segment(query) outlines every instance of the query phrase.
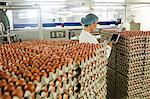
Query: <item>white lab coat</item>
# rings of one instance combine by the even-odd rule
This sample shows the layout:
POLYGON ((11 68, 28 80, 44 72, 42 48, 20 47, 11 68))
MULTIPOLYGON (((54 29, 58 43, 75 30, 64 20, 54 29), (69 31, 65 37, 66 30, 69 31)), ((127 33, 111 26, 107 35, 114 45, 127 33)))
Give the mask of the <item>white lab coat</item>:
POLYGON ((79 42, 82 43, 88 43, 93 44, 91 43, 95 44, 98 44, 98 42, 96 38, 94 37, 96 36, 94 36, 90 33, 84 30, 83 29, 79 37, 79 42))
MULTIPOLYGON (((94 36, 90 33, 84 30, 83 29, 79 37, 79 42, 82 43, 86 43, 93 44, 91 43, 95 44, 98 44, 99 43, 96 38, 95 36, 94 36)), ((105 43, 106 45, 105 50, 106 54, 106 58, 108 58, 110 55, 111 51, 111 47, 105 43)))

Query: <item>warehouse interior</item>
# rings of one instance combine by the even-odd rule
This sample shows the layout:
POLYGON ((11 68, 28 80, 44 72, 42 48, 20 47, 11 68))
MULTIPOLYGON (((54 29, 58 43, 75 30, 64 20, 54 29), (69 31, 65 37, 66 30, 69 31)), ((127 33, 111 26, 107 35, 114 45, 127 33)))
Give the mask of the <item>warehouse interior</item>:
POLYGON ((0 99, 74 99, 150 99, 150 63, 149 59, 150 53, 150 20, 149 16, 150 4, 150 0, 0 0, 0 99), (98 18, 96 29, 90 33, 98 40, 99 44, 94 44, 80 43, 79 38, 84 26, 81 21, 81 19, 90 13, 95 14, 98 18), (107 41, 111 47, 111 52, 109 58, 105 58, 105 41, 107 41), (111 40, 114 34, 119 35, 115 42, 111 40))

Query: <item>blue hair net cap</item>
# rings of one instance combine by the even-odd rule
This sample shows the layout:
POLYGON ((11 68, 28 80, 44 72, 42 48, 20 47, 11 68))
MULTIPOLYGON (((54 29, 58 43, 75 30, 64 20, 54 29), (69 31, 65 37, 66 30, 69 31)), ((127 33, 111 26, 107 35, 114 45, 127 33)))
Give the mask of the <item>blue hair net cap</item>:
POLYGON ((85 25, 91 25, 93 23, 98 21, 98 17, 96 15, 92 14, 88 14, 87 16, 86 14, 86 17, 81 19, 81 23, 85 25))

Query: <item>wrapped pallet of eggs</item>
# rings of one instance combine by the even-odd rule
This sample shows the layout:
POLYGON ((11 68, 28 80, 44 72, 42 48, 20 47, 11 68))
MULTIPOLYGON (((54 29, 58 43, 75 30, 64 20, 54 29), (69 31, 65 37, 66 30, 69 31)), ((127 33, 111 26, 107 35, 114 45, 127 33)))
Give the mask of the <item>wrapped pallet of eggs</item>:
POLYGON ((96 49, 92 49, 92 51, 91 49, 92 55, 88 56, 83 62, 82 60, 79 66, 81 70, 81 74, 78 78, 79 80, 80 85, 81 83, 81 89, 78 96, 79 99, 105 99, 106 97, 107 92, 106 87, 106 77, 107 69, 106 67, 107 61, 105 57, 104 48, 102 45, 100 48, 96 49), (96 54, 95 51, 96 50, 96 54))
MULTIPOLYGON (((0 98, 5 99, 5 98, 12 99, 10 98, 19 99, 25 98, 32 99, 78 99, 79 94, 81 88, 83 88, 80 82, 79 76, 81 73, 81 69, 86 65, 91 65, 87 68, 90 68, 89 76, 91 80, 88 80, 92 83, 92 87, 95 84, 101 88, 107 88, 104 79, 106 78, 105 73, 105 66, 106 62, 103 60, 99 60, 103 58, 102 57, 103 51, 101 51, 102 47, 100 45, 86 44, 80 44, 76 41, 52 41, 35 40, 31 41, 26 41, 18 43, 7 44, 0 46, 0 98), (98 69, 102 72, 97 73, 96 69, 98 69)), ((97 97, 105 97, 106 91, 102 89, 98 89, 98 90, 94 87, 97 97)), ((91 94, 95 93, 91 91, 91 92, 85 94, 91 94)), ((84 77, 81 79, 83 81, 84 77)), ((87 79, 87 75, 85 78, 87 79)))
MULTIPOLYGON (((109 57, 115 57, 114 62, 116 64, 112 64, 111 65, 112 61, 110 58, 108 63, 110 69, 112 70, 107 72, 111 72, 114 71, 115 73, 115 98, 149 98, 150 96, 150 88, 149 79, 150 79, 148 71, 149 72, 150 72, 148 68, 149 68, 149 58, 148 58, 150 54, 149 53, 149 47, 150 43, 149 40, 150 36, 150 32, 136 31, 127 31, 121 33, 121 36, 117 44, 114 45, 115 49, 114 53, 109 57)), ((107 89, 111 89, 112 88, 111 86, 107 89)), ((110 82, 112 81, 108 80, 109 83, 112 83, 110 82)))
POLYGON ((116 55, 116 49, 115 45, 117 44, 113 43, 112 49, 110 55, 108 59, 107 70, 107 98, 111 99, 112 97, 114 99, 115 97, 115 85, 116 83, 115 84, 116 78, 115 79, 116 74, 116 65, 115 67, 116 61, 115 63, 116 55))

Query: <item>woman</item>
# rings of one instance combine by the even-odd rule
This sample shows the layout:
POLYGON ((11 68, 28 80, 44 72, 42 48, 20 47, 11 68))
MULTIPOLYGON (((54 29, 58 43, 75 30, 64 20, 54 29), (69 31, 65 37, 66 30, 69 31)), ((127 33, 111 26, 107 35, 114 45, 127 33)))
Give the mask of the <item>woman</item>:
MULTIPOLYGON (((96 38, 94 38, 96 37, 92 35, 91 32, 95 30, 98 22, 98 17, 96 15, 92 14, 89 14, 85 16, 86 17, 81 19, 81 22, 84 26, 84 28, 81 33, 79 37, 79 42, 82 43, 88 43, 93 44, 91 43, 95 44, 98 44, 98 42, 96 38)), ((106 58, 108 58, 110 54, 111 50, 111 47, 110 46, 106 44, 106 58)))
POLYGON ((87 15, 86 16, 86 17, 81 19, 81 22, 84 26, 84 28, 81 33, 79 37, 79 42, 82 43, 91 43, 98 44, 98 42, 96 38, 90 33, 95 30, 97 25, 98 19, 99 18, 95 15, 93 14, 89 14, 87 15))

